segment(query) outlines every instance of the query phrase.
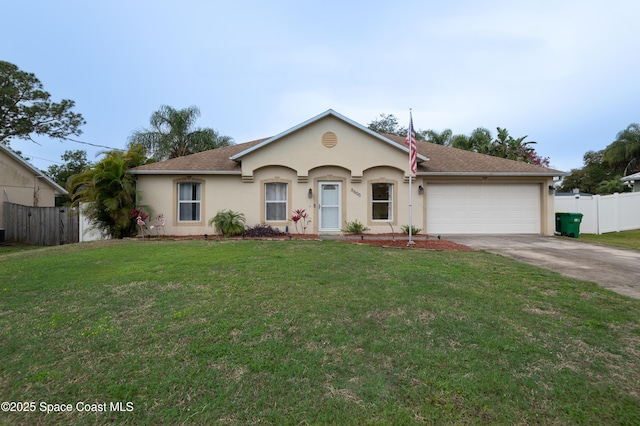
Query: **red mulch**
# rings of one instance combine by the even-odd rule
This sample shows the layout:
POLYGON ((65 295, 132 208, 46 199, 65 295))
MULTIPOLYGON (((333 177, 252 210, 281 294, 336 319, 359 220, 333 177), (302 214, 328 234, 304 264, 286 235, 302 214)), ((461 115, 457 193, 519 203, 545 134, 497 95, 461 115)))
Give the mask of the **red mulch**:
MULTIPOLYGON (((345 235, 332 238, 336 241, 358 244, 364 244, 373 246, 395 248, 449 251, 473 251, 470 247, 458 244, 447 240, 432 238, 422 235, 415 236, 413 240, 415 244, 408 245, 408 238, 405 234, 400 236, 391 234, 367 234, 363 235, 345 235)), ((322 238, 315 234, 296 234, 291 236, 285 235, 276 237, 262 238, 245 238, 248 240, 252 239, 257 240, 281 240, 291 239, 298 240, 302 239, 309 240, 318 240, 322 238)), ((151 239, 199 239, 220 240, 225 238, 218 235, 200 236, 151 236, 151 239)), ((244 239, 241 237, 231 237, 231 239, 244 239)))
POLYGON ((414 244, 408 245, 408 238, 406 235, 393 237, 389 235, 365 235, 361 237, 355 236, 350 236, 343 239, 337 239, 340 241, 350 242, 356 244, 363 244, 381 247, 401 248, 410 249, 436 250, 445 251, 470 251, 474 250, 469 247, 445 240, 439 239, 430 239, 424 236, 417 236, 413 238, 414 244))

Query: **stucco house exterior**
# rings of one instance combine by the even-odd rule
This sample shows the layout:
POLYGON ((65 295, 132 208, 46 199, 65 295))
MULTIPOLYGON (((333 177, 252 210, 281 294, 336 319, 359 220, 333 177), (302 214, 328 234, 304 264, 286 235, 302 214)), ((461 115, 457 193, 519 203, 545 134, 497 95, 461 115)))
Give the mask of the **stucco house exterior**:
MULTIPOLYGON (((368 233, 400 232, 400 226, 409 224, 409 167, 408 150, 403 137, 378 134, 331 109, 275 136, 137 167, 130 171, 137 176, 137 188, 141 193, 140 204, 150 210, 150 224, 154 224, 153 216, 164 215, 166 234, 178 236, 212 234, 214 230, 206 224, 220 210, 228 209, 245 214, 248 227, 263 223, 296 233, 291 217, 294 210, 303 209, 311 216, 306 233, 323 234, 340 233, 347 221, 358 220, 371 229, 368 233)), ((553 179, 566 173, 557 170, 418 141, 417 172, 411 185, 412 224, 426 234, 487 233, 523 233, 553 235, 555 226, 553 179)))
POLYGON ((67 191, 20 156, 8 147, 0 144, 0 196, 2 197, 0 201, 0 228, 4 228, 4 201, 27 206, 42 207, 51 207, 55 206, 55 199, 56 195, 66 195, 67 191))

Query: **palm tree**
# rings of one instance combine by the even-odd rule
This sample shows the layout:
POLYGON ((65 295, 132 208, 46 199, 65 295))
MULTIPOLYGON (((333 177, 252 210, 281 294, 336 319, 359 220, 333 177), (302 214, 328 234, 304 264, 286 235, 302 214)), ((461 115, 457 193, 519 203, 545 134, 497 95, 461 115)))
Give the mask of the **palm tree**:
POLYGON ((229 210, 223 210, 218 212, 214 217, 209 220, 208 225, 213 227, 225 237, 237 235, 241 235, 244 233, 245 225, 245 218, 244 214, 229 210))
POLYGON ((83 172, 70 177, 67 182, 67 188, 69 192, 74 206, 84 203, 83 210, 93 225, 103 233, 113 238, 121 238, 131 236, 135 233, 135 222, 131 216, 131 211, 135 208, 137 195, 135 177, 128 173, 128 169, 145 163, 144 149, 138 145, 137 149, 124 152, 115 150, 106 153, 106 157, 96 164, 83 172))
POLYGON ((456 148, 471 151, 472 149, 469 136, 463 134, 453 135, 452 137, 450 146, 456 148))
POLYGON ((493 147, 491 132, 485 128, 481 127, 474 129, 469 137, 470 150, 479 153, 492 155, 492 145, 493 147))
POLYGON ((624 130, 618 133, 615 141, 605 148, 603 158, 605 163, 621 171, 624 169, 623 176, 636 171, 638 166, 637 165, 640 161, 640 125, 635 123, 630 125, 624 130))
POLYGON ((141 144, 155 161, 159 161, 179 157, 220 147, 231 145, 233 141, 232 137, 219 135, 213 128, 194 128, 196 119, 201 114, 198 108, 194 106, 178 110, 164 104, 159 110, 153 113, 150 119, 151 129, 146 129, 142 131, 135 131, 129 138, 129 145, 141 144))
POLYGON ((527 162, 531 161, 532 155, 535 151, 529 145, 538 143, 533 141, 523 142, 528 136, 524 136, 516 139, 509 135, 506 129, 498 127, 497 130, 497 136, 493 144, 493 151, 492 155, 503 158, 519 161, 523 161, 527 162))
POLYGON ((441 132, 438 132, 434 130, 427 130, 422 132, 426 141, 436 144, 446 146, 451 146, 452 141, 453 137, 453 133, 451 129, 446 129, 441 132))
POLYGON ((618 176, 613 179, 601 181, 596 188, 596 193, 601 195, 612 194, 617 192, 620 193, 625 192, 625 187, 619 176, 618 176))

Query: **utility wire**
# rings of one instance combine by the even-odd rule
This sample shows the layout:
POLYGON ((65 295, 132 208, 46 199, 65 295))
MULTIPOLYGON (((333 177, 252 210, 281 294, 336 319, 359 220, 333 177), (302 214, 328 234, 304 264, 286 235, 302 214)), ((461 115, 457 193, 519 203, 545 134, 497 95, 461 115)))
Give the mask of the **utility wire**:
MULTIPOLYGON (((70 141, 76 143, 87 145, 100 148, 106 148, 111 150, 122 151, 127 151, 122 149, 97 144, 81 141, 66 137, 61 139, 70 141)), ((35 156, 25 153, 22 154, 27 157, 60 165, 64 164, 59 161, 55 161, 35 156)), ((32 139, 31 140, 35 143, 41 146, 41 144, 32 139)))
POLYGON ((77 143, 101 148, 105 148, 113 150, 121 151, 125 151, 127 150, 112 147, 96 144, 91 143, 82 141, 80 141, 65 137, 64 139, 67 140, 77 143))

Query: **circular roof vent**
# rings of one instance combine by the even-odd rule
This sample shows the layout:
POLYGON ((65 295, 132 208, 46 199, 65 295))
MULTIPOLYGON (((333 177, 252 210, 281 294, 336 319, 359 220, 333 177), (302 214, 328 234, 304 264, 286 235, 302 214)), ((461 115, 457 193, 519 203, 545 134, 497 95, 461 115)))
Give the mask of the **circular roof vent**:
POLYGON ((322 136, 322 143, 325 147, 330 148, 334 147, 337 143, 337 137, 335 133, 331 132, 325 132, 322 136))

